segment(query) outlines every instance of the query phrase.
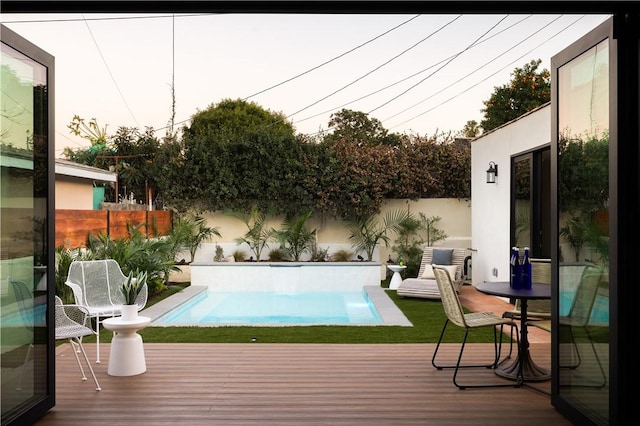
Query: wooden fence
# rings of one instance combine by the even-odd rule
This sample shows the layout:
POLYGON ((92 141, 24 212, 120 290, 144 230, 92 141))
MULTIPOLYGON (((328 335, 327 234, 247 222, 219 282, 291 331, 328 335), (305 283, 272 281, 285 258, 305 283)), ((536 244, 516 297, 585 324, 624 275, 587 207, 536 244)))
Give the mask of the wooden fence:
POLYGON ((113 239, 128 237, 128 225, 137 226, 142 224, 140 231, 149 237, 168 235, 172 227, 172 219, 171 212, 162 210, 146 211, 84 210, 55 210, 55 247, 64 246, 71 248, 86 246, 89 234, 98 235, 104 232, 113 239))

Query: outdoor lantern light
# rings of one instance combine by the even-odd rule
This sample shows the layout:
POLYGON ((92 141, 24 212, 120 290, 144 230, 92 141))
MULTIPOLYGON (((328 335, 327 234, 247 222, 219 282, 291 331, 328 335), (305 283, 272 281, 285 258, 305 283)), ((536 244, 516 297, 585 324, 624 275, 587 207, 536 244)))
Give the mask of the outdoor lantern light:
POLYGON ((489 183, 494 183, 496 182, 496 178, 498 175, 498 165, 492 161, 489 164, 489 168, 486 173, 487 173, 487 177, 486 182, 489 183))

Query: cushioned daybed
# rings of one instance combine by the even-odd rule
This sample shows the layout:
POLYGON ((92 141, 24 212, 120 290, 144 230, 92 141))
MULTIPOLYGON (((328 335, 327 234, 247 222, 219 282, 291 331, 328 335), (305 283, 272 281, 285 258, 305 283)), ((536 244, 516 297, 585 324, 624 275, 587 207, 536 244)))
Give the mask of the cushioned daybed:
POLYGON ((447 268, 457 291, 463 285, 463 272, 464 262, 466 255, 466 250, 462 248, 426 247, 423 252, 418 277, 414 278, 407 278, 402 281, 397 290, 397 295, 405 297, 414 297, 434 299, 441 299, 436 281, 432 271, 432 264, 444 266, 450 266, 447 268))

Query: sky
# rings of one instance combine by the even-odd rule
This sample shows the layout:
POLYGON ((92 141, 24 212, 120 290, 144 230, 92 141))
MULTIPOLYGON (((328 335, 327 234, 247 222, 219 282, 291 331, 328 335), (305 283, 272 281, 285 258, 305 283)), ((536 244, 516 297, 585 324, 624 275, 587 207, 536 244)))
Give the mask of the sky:
POLYGON ((482 121, 484 102, 489 99, 495 88, 510 83, 514 69, 540 58, 540 69, 550 69, 550 58, 610 17, 606 15, 444 15, 360 14, 354 15, 302 14, 1 14, 1 23, 55 57, 55 130, 56 157, 60 157, 64 148, 79 149, 90 144, 67 129, 76 114, 87 121, 93 118, 112 135, 121 127, 153 128, 159 138, 165 136, 172 113, 172 85, 175 93, 175 130, 188 123, 192 115, 226 99, 244 99, 272 112, 283 113, 299 133, 313 135, 328 131, 331 114, 344 108, 365 113, 378 120, 390 132, 427 136, 461 130, 469 120, 482 121))

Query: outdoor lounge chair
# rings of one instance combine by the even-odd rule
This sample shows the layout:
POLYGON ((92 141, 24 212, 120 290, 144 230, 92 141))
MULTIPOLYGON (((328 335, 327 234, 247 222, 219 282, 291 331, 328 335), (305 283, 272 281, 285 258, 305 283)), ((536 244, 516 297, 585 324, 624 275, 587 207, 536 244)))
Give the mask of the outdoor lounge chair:
POLYGON ((397 295, 404 297, 413 297, 433 299, 440 299, 440 293, 434 276, 432 273, 432 264, 447 266, 454 286, 457 292, 463 284, 463 270, 466 254, 466 250, 462 248, 426 247, 423 252, 418 276, 414 278, 405 278, 400 284, 397 290, 397 295))
MULTIPOLYGON (((124 296, 120 289, 121 285, 126 282, 127 278, 122 272, 118 263, 112 259, 105 260, 75 261, 71 263, 65 284, 72 289, 76 304, 86 308, 90 317, 95 319, 96 346, 97 354, 96 362, 100 364, 99 342, 100 338, 100 318, 112 317, 121 315, 121 307, 124 303, 124 296)), ((139 311, 145 307, 147 300, 148 290, 146 282, 136 300, 139 311)))
MULTIPOLYGON (((494 369, 499 365, 503 334, 502 332, 505 325, 516 329, 516 336, 519 336, 517 325, 513 320, 502 318, 489 311, 483 312, 465 313, 459 299, 457 290, 446 268, 439 266, 434 266, 433 268, 444 311, 447 317, 443 326, 439 339, 432 357, 432 365, 439 370, 454 368, 453 381, 454 385, 460 389, 492 387, 519 387, 521 382, 495 382, 475 384, 471 385, 458 383, 457 376, 460 369, 465 368, 483 368, 494 369), (477 329, 484 327, 493 327, 494 339, 494 358, 489 364, 463 364, 462 359, 468 335, 471 329, 477 329), (464 335, 457 361, 455 365, 436 364, 436 357, 449 322, 464 329, 464 335), (500 342, 498 343, 497 329, 498 325, 500 329, 500 342)), ((495 377, 495 373, 490 376, 495 377)))

